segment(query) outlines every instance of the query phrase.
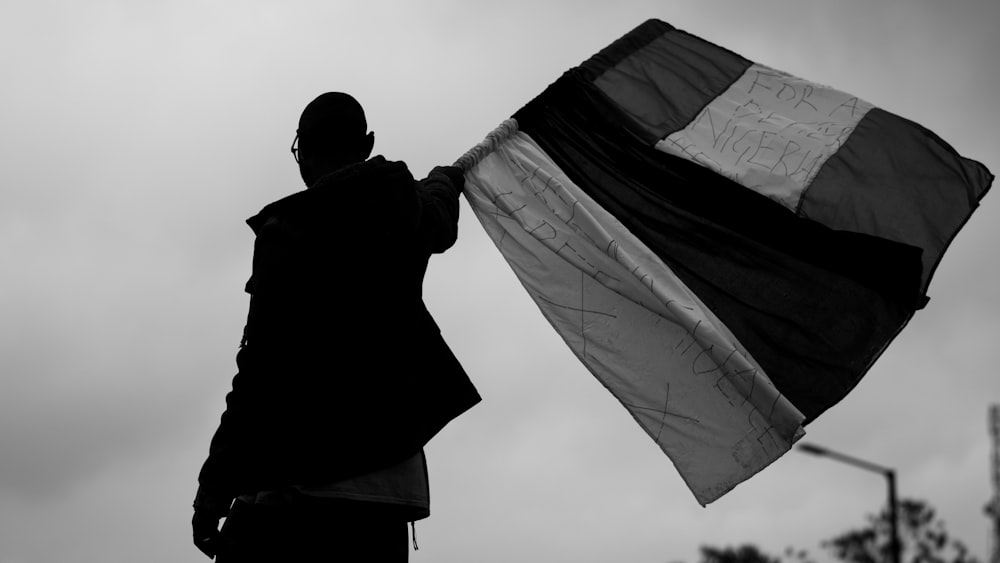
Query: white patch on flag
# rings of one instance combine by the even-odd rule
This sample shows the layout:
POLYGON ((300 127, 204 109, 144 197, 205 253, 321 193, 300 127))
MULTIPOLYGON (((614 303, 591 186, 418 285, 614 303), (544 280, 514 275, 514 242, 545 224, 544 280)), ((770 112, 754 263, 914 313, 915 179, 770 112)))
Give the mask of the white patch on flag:
POLYGON ((873 106, 868 102, 838 90, 807 81, 762 65, 754 64, 724 92, 712 101, 683 129, 671 134, 655 145, 659 150, 697 162, 796 211, 802 194, 822 166, 845 142, 858 123, 873 106))
POLYGON ((711 502, 782 455, 802 433, 803 415, 775 387, 754 359, 729 330, 655 254, 575 184, 525 133, 517 133, 490 153, 466 174, 465 194, 476 215, 541 311, 591 373, 615 396, 672 461, 701 504, 711 502))

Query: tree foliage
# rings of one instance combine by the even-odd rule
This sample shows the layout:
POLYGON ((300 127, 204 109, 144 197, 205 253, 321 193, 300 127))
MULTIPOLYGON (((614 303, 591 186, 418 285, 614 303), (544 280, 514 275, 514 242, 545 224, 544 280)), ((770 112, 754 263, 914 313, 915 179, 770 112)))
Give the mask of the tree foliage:
MULTIPOLYGON (((969 553, 968 549, 961 541, 950 536, 943 521, 937 517, 935 509, 922 500, 904 499, 898 503, 898 526, 901 548, 901 561, 912 563, 977 563, 977 559, 969 553)), ((892 561, 890 533, 891 522, 887 507, 877 515, 867 515, 867 526, 844 532, 820 544, 838 559, 847 563, 880 563, 892 561)))
MULTIPOLYGON (((912 499, 902 499, 898 504, 897 515, 901 549, 901 561, 905 563, 979 563, 963 542, 949 535, 943 521, 938 517, 934 508, 924 501, 912 499)), ((876 515, 868 515, 866 526, 846 531, 821 543, 822 547, 838 560, 847 563, 887 563, 892 562, 890 517, 886 508, 876 515)), ((784 557, 776 557, 768 554, 751 544, 744 544, 737 547, 720 548, 705 546, 700 547, 701 557, 699 563, 813 563, 807 551, 790 547, 785 550, 784 557)))
POLYGON ((780 559, 769 555, 759 550, 756 546, 749 544, 745 544, 735 548, 730 547, 718 548, 707 546, 700 547, 701 557, 701 563, 781 563, 780 559))

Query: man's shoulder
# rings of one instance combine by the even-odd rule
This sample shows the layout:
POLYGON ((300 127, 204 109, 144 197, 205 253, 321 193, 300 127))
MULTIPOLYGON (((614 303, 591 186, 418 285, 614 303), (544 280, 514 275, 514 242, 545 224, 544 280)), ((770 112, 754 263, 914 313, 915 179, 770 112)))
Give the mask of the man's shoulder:
POLYGON ((269 204, 264 207, 256 214, 245 221, 258 237, 265 229, 272 230, 283 222, 283 216, 287 218, 287 211, 293 209, 298 206, 297 202, 303 198, 304 190, 284 197, 269 204))
POLYGON ((387 205, 395 207, 399 198, 410 199, 416 182, 405 162, 389 160, 380 155, 362 162, 346 166, 319 179, 309 188, 286 196, 267 205, 246 221, 256 235, 260 236, 264 231, 279 232, 297 224, 304 224, 314 220, 327 221, 331 212, 343 212, 345 221, 360 209, 383 208, 387 205))
POLYGON ((402 161, 387 160, 384 156, 378 155, 365 161, 344 167, 319 179, 307 192, 312 192, 318 197, 325 195, 332 189, 338 192, 356 187, 369 187, 373 184, 390 185, 399 184, 408 185, 413 183, 414 179, 406 163, 402 161))

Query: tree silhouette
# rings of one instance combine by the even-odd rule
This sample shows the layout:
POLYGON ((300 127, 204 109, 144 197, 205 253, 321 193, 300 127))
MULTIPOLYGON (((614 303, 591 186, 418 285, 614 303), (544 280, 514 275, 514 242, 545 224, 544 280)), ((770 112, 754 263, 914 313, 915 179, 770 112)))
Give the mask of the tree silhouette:
MULTIPOLYGON (((898 504, 898 520, 902 555, 901 560, 912 563, 978 563, 977 559, 968 552, 968 548, 961 541, 950 536, 943 521, 937 517, 935 509, 923 500, 903 499, 898 504)), ((892 560, 890 544, 890 521, 887 507, 877 515, 867 515, 868 526, 844 532, 820 544, 831 553, 838 559, 848 563, 881 563, 892 560)))
POLYGON ((755 546, 751 544, 745 544, 735 548, 730 547, 718 548, 707 546, 700 547, 701 557, 700 563, 781 563, 781 559, 768 555, 761 551, 755 546))
MULTIPOLYGON (((980 563, 960 540, 950 536, 943 521, 938 517, 934 508, 924 500, 902 499, 898 505, 898 522, 902 552, 901 559, 904 563, 980 563)), ((846 531, 830 539, 824 541, 819 544, 838 560, 847 563, 887 563, 892 561, 890 542, 890 520, 887 507, 877 515, 866 515, 867 525, 860 528, 846 531)), ((770 556, 751 543, 734 547, 721 548, 706 546, 700 548, 701 555, 699 563, 813 563, 807 551, 790 547, 785 550, 783 557, 770 556)))

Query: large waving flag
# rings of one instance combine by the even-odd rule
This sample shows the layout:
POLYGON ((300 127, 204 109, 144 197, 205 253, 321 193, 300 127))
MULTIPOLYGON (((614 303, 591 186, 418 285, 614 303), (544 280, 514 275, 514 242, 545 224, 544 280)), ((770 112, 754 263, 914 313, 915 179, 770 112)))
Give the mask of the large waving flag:
POLYGON ((852 95, 760 65, 657 20, 649 20, 561 77, 456 163, 467 169, 466 196, 484 227, 539 308, 592 374, 615 396, 672 461, 701 504, 711 502, 782 455, 803 433, 803 426, 845 397, 917 310, 926 304, 926 289, 943 252, 989 188, 993 177, 983 165, 962 157, 930 131, 852 95))

